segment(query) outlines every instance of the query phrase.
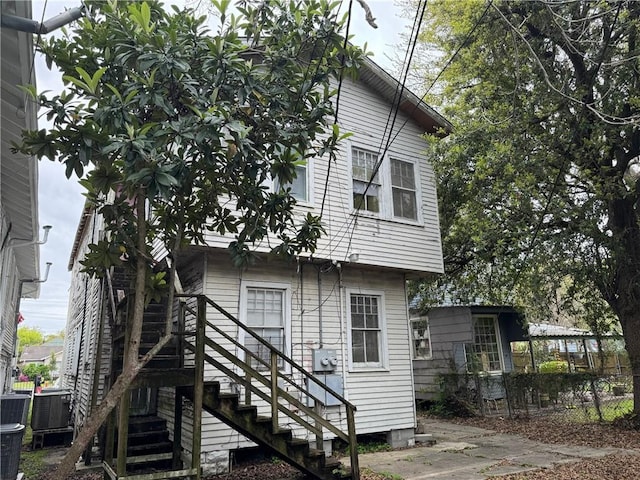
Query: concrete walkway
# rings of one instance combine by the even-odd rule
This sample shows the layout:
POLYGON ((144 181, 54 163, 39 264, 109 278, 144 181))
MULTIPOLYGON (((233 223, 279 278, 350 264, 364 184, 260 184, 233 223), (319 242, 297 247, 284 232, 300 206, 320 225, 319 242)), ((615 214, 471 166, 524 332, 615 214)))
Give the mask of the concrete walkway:
POLYGON ((594 448, 547 444, 532 441, 518 435, 502 434, 488 430, 433 420, 421 420, 425 432, 432 434, 436 443, 432 446, 420 446, 403 450, 365 454, 359 456, 361 468, 369 468, 375 472, 393 474, 408 480, 484 480, 493 476, 526 471, 562 463, 573 462, 583 459, 599 457, 614 453, 640 453, 640 451, 615 448, 594 448))

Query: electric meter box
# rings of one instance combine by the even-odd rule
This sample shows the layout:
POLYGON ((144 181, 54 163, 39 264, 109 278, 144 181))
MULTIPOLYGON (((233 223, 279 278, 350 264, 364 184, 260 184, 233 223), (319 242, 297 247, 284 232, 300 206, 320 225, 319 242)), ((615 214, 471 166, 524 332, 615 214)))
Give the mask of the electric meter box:
POLYGON ((327 349, 321 348, 312 350, 312 364, 313 372, 334 372, 338 365, 338 361, 335 349, 327 349))

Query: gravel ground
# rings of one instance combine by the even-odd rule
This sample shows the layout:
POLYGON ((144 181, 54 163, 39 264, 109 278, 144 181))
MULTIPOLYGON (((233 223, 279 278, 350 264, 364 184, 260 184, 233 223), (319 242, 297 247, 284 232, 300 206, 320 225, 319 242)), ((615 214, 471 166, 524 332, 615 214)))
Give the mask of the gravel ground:
MULTIPOLYGON (((524 473, 492 477, 498 480, 638 480, 640 476, 640 431, 622 429, 606 424, 588 424, 568 423, 557 420, 543 418, 521 419, 496 418, 486 418, 453 419, 449 421, 493 430, 502 433, 517 434, 538 442, 582 446, 587 446, 595 448, 612 447, 639 450, 628 454, 616 454, 594 459, 556 466, 551 469, 543 469, 524 473)), ((237 466, 231 473, 206 478, 206 480, 305 480, 304 476, 282 461, 244 463, 237 466)), ((398 478, 372 472, 365 469, 362 473, 361 480, 398 480, 398 478)), ((74 475, 72 480, 102 480, 102 472, 88 472, 74 475)))

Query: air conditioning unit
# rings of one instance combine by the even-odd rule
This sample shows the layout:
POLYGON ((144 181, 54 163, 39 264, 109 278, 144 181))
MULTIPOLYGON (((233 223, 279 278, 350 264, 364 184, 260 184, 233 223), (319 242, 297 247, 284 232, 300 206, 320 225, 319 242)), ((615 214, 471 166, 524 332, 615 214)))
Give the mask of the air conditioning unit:
POLYGON ((0 424, 14 424, 16 423, 26 425, 31 398, 30 394, 13 394, 0 395, 0 424))
POLYGON ((67 390, 54 389, 50 390, 45 390, 39 394, 34 394, 31 423, 32 431, 65 428, 70 425, 71 413, 70 407, 71 401, 71 392, 67 390))

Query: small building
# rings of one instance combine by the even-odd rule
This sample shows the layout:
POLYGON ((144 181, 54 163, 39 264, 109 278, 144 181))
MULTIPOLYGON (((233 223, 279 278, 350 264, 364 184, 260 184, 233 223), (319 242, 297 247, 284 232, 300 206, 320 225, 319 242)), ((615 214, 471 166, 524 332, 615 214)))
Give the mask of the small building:
MULTIPOLYGON (((436 400, 441 393, 441 375, 451 374, 482 373, 489 377, 501 375, 514 369, 511 347, 511 342, 527 340, 527 331, 524 325, 524 318, 518 310, 509 306, 447 306, 433 308, 423 315, 415 314, 411 316, 412 344, 412 357, 416 400, 436 400)), ((502 398, 501 389, 490 389, 487 395, 494 398, 502 398)))

